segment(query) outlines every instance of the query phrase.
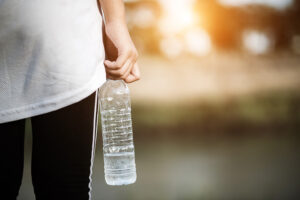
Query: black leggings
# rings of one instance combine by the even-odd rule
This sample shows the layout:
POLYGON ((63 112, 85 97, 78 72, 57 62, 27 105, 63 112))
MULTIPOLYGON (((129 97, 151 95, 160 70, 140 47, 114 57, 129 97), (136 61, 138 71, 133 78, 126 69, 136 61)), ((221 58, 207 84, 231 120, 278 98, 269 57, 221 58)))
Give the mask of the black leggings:
MULTIPOLYGON (((93 94, 78 102, 55 111, 32 117, 31 116, 33 140, 31 173, 34 191, 37 200, 43 200, 47 199, 56 200, 60 199, 69 200, 86 200, 91 199, 91 179, 95 148, 96 142, 98 118, 98 103, 97 101, 98 89, 93 94)), ((24 137, 25 119, 0 124, 0 198, 8 200, 17 198, 22 180, 24 153, 24 137)))

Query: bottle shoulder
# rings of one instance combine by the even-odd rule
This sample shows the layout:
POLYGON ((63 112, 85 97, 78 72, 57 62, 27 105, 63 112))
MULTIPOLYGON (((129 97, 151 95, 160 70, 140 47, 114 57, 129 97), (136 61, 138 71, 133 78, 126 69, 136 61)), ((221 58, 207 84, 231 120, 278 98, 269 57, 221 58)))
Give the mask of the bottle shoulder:
POLYGON ((114 95, 120 95, 129 93, 129 89, 126 83, 122 80, 112 80, 108 79, 102 86, 100 89, 100 96, 102 97, 114 95))

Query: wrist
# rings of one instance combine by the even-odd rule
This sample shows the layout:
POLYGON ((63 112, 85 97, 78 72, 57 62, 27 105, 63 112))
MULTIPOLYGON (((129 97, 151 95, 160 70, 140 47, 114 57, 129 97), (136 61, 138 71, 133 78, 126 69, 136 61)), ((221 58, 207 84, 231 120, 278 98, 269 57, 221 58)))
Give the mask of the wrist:
POLYGON ((114 22, 106 23, 105 26, 105 30, 107 34, 117 34, 121 33, 124 34, 128 33, 128 31, 127 24, 125 22, 119 21, 112 21, 114 22))
POLYGON ((112 20, 107 20, 105 24, 105 26, 110 27, 117 27, 121 26, 119 27, 125 27, 123 26, 127 27, 127 24, 125 19, 110 19, 112 20))

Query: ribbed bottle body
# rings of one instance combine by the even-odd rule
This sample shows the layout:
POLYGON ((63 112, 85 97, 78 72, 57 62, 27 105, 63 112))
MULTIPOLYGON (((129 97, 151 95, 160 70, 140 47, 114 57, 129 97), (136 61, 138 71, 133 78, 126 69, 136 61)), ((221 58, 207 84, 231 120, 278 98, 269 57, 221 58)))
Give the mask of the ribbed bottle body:
POLYGON ((120 80, 108 80, 102 87, 99 95, 101 115, 103 145, 104 161, 105 179, 108 185, 124 185, 134 183, 136 180, 136 172, 133 137, 130 98, 129 90, 125 83, 120 80))

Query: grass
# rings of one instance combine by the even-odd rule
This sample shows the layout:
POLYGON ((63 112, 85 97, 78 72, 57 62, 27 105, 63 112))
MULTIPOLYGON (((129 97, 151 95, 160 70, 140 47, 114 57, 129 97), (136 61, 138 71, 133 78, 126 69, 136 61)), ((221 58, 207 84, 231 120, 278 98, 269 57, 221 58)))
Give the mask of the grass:
POLYGON ((139 131, 143 131, 148 130, 154 133, 162 129, 166 132, 168 129, 174 133, 182 131, 189 132, 196 134, 200 132, 215 132, 232 133, 240 131, 247 132, 259 129, 264 130, 296 132, 300 130, 300 95, 294 91, 282 91, 280 92, 274 92, 252 95, 248 95, 232 98, 222 101, 202 101, 198 103, 188 104, 178 103, 180 104, 143 104, 133 103, 133 116, 134 128, 139 131))

